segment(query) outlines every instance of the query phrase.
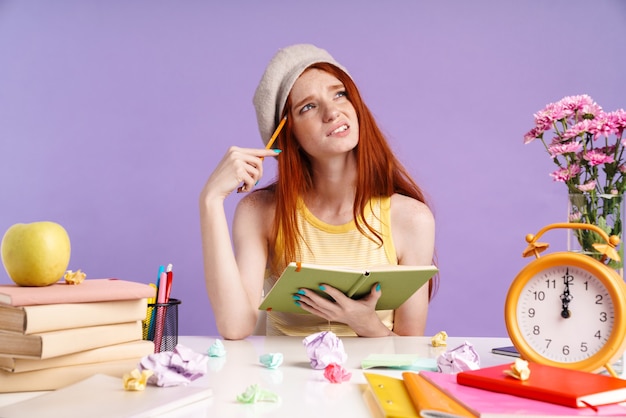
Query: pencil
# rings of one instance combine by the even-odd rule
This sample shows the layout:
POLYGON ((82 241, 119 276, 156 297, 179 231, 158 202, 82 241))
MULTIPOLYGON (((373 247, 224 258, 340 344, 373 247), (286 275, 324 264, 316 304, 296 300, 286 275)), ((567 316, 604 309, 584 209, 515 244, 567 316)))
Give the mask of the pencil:
MULTIPOLYGON (((272 135, 265 147, 265 149, 270 149, 273 144, 277 138, 285 124, 287 119, 286 115, 280 122, 275 130, 272 135)), ((245 184, 244 184, 237 189, 237 193, 240 193, 246 191, 246 189, 245 184)), ((263 162, 264 158, 265 157, 260 157, 263 162)))
POLYGON ((286 122, 287 116, 285 116, 280 122, 276 129, 269 140, 265 148, 270 149, 276 139, 281 131, 283 127, 286 122))

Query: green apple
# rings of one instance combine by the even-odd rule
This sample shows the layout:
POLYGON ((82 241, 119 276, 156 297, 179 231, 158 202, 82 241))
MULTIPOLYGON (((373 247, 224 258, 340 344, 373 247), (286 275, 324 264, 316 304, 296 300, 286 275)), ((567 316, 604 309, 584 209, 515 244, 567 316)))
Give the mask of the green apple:
POLYGON ((4 234, 0 247, 2 262, 10 278, 17 284, 21 286, 46 286, 57 282, 62 278, 69 264, 71 250, 69 237, 65 229, 57 223, 46 221, 23 224, 14 224, 4 234))

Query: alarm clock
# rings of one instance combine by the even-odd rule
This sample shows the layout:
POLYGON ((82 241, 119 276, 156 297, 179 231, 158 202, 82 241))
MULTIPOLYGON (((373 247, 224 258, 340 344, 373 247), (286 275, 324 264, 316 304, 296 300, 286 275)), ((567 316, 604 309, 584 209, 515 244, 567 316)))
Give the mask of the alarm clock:
POLYGON ((622 355, 626 346, 626 285, 620 275, 604 263, 607 259, 620 260, 615 247, 621 242, 617 236, 609 236, 598 226, 580 223, 556 223, 544 227, 535 235, 526 235, 528 246, 523 252, 523 257, 536 256, 533 260, 518 273, 509 288, 505 303, 505 320, 507 331, 513 344, 525 360, 564 368, 595 372, 604 367, 612 376, 617 376, 611 365, 622 355), (547 231, 559 228, 592 230, 607 243, 594 244, 594 249, 602 255, 600 260, 581 253, 569 252, 557 252, 542 256, 538 255, 550 245, 536 241, 547 231))

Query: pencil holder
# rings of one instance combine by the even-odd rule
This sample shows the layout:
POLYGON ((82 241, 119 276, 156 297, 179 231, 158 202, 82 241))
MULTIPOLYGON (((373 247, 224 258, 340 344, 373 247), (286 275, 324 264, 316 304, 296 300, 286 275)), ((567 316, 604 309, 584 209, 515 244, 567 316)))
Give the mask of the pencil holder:
POLYGON ((150 319, 143 330, 143 339, 154 341, 155 353, 167 351, 173 351, 178 342, 178 306, 181 304, 181 300, 170 298, 167 303, 158 303, 148 304, 148 316, 150 319))

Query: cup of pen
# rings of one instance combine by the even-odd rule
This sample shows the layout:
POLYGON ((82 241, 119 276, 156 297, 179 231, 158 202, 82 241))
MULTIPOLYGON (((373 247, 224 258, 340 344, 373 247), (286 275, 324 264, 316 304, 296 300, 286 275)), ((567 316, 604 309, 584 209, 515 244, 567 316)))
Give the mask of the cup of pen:
POLYGON ((153 341, 154 345, 155 353, 169 351, 173 351, 178 342, 178 308, 181 303, 179 299, 169 298, 168 302, 164 303, 148 303, 147 315, 143 332, 143 339, 153 341))

